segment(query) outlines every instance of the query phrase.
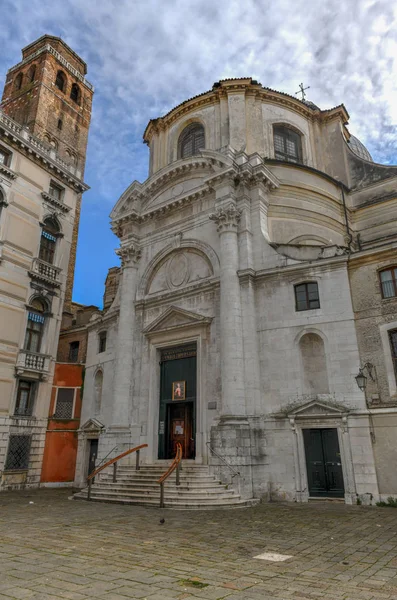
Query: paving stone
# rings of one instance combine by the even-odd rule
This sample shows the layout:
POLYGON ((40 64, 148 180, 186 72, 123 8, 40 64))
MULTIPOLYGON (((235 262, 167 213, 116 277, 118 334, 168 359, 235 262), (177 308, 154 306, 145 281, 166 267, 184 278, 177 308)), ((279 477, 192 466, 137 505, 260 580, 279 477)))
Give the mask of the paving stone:
POLYGON ((221 511, 165 511, 165 525, 159 525, 160 511, 148 508, 68 501, 69 492, 62 490, 28 491, 34 501, 27 520, 25 491, 0 493, 0 599, 55 600, 62 598, 70 600, 125 600, 129 598, 159 600, 219 599, 246 600, 397 600, 397 511, 391 509, 352 507, 330 503, 303 505, 262 504, 250 509, 221 511), (291 559, 281 563, 258 561, 252 557, 265 552, 292 555, 291 559))

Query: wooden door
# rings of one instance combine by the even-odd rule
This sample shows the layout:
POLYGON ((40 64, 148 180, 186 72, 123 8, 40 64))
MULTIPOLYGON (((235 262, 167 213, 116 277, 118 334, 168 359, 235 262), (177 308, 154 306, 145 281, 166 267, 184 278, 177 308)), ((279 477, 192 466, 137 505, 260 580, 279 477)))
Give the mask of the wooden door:
POLYGON ((337 429, 326 429, 311 429, 303 430, 306 459, 309 493, 311 497, 344 497, 344 487, 339 445, 337 429))
POLYGON ((177 443, 180 443, 182 447, 182 456, 184 459, 189 458, 194 458, 194 449, 192 433, 191 403, 183 403, 175 405, 169 405, 169 425, 168 429, 169 433, 168 456, 170 458, 174 457, 176 453, 177 443))

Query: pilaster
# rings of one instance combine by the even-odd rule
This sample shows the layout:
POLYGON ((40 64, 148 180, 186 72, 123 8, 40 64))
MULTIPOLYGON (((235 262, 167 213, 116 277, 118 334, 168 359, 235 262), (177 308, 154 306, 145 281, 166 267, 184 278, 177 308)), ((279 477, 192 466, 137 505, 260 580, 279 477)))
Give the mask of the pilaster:
POLYGON ((119 320, 116 357, 114 387, 112 430, 127 431, 130 427, 130 406, 133 365, 133 351, 135 323, 135 301, 138 278, 138 263, 142 252, 137 245, 133 243, 116 251, 122 261, 119 320))
POLYGON ((217 230, 220 236, 220 314, 221 336, 221 375, 222 389, 221 416, 229 418, 246 415, 245 400, 243 346, 242 323, 240 291, 240 286, 237 272, 239 267, 239 262, 237 232, 238 224, 241 217, 241 211, 234 202, 230 200, 220 206, 208 217, 217 224, 217 230))

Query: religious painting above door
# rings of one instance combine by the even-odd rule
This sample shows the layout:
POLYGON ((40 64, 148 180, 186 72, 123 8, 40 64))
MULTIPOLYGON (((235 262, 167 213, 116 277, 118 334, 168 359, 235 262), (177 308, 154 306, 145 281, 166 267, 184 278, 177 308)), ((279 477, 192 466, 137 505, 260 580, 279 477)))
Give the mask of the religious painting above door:
POLYGON ((172 400, 185 400, 186 396, 186 381, 177 381, 172 383, 172 400))

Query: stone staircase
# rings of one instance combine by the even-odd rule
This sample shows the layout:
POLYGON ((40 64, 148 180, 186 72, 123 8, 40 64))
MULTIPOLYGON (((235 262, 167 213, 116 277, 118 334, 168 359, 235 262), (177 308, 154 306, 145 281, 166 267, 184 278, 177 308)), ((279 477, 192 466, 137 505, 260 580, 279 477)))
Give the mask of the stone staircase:
MULTIPOLYGON (((223 484, 210 474, 208 466, 192 464, 182 462, 182 467, 180 475, 180 485, 176 487, 176 476, 175 472, 170 475, 165 484, 164 498, 165 508, 182 509, 198 509, 235 508, 251 506, 258 503, 258 500, 243 500, 238 493, 227 484, 223 484)), ((112 502, 126 504, 159 507, 160 501, 160 486, 157 482, 158 478, 165 472, 167 465, 142 465, 139 471, 136 471, 134 466, 127 466, 119 465, 117 469, 117 481, 113 483, 113 467, 105 468, 96 479, 91 489, 91 501, 112 502)), ((87 488, 72 496, 76 500, 87 500, 87 488)))

